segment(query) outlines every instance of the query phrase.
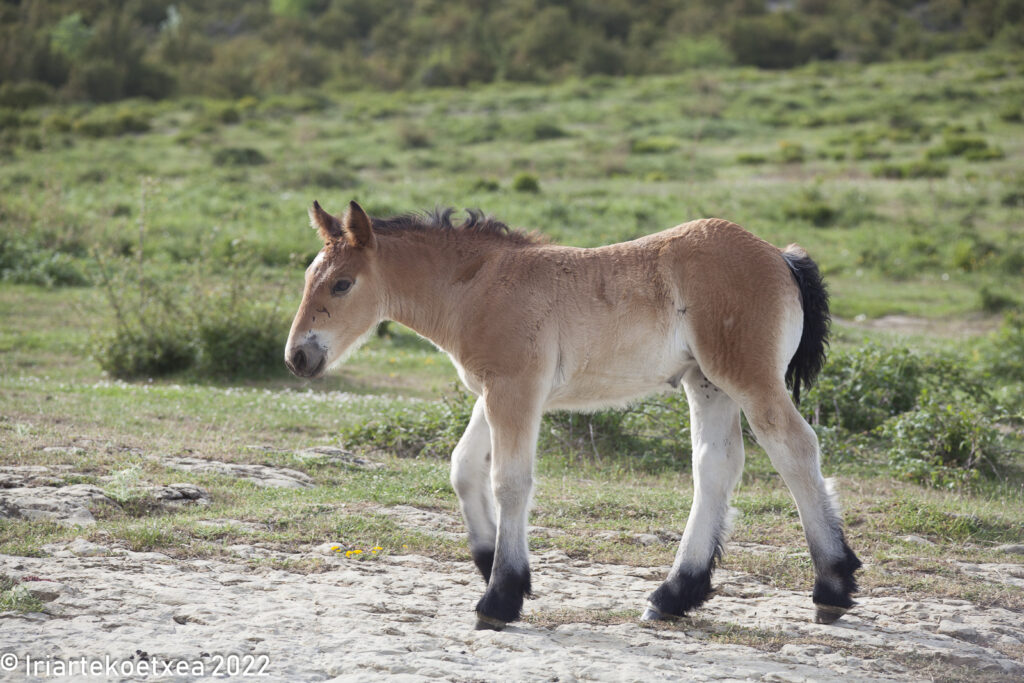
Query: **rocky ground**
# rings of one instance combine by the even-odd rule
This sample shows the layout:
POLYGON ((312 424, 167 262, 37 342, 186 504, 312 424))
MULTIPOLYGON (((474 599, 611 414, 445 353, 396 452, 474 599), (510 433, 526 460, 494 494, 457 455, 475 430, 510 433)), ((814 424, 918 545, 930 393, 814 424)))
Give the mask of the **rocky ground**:
MULTIPOLYGON (((637 621, 645 597, 657 586, 668 567, 643 568, 575 561, 558 550, 533 556, 535 598, 527 603, 525 621, 500 632, 474 631, 472 609, 483 587, 474 568, 466 562, 441 562, 419 555, 344 555, 331 543, 288 552, 256 546, 232 546, 232 559, 176 559, 160 553, 141 553, 80 539, 42 547, 46 557, 0 556, 0 572, 43 603, 44 612, 0 612, 0 679, 23 680, 86 659, 123 666, 113 678, 134 679, 143 663, 164 679, 189 679, 248 670, 274 680, 448 680, 452 681, 791 680, 1021 680, 1024 676, 1024 623, 1019 613, 950 599, 862 595, 857 608, 833 626, 815 625, 808 593, 774 589, 739 571, 716 573, 717 596, 701 611, 675 624, 645 625, 637 621), (301 560, 321 557, 328 571, 310 574, 282 570, 280 560, 301 560)), ((0 516, 55 519, 67 524, 89 525, 89 506, 103 491, 85 484, 59 486, 53 468, 3 468, 0 516)), ((459 522, 441 513, 400 506, 380 509, 402 525, 435 533, 461 534, 459 522)), ((235 475, 273 486, 308 486, 301 472, 237 465, 235 475)), ((963 567, 989 581, 1024 586, 1024 567, 1018 564, 982 564, 963 567)), ((150 494, 167 505, 203 505, 203 490, 189 485, 170 485, 150 494)), ((181 468, 218 465, 181 461, 181 468)))

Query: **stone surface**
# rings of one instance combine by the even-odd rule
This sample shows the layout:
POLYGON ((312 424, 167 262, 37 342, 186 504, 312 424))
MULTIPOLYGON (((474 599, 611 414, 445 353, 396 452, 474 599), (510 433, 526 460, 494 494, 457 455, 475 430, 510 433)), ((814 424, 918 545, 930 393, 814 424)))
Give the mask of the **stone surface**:
POLYGON ((196 485, 189 483, 175 483, 171 485, 146 487, 143 491, 145 495, 162 507, 169 508, 178 508, 190 505, 207 505, 211 502, 210 497, 206 490, 196 485))
MULTIPOLYGON (((32 578, 31 585, 51 583, 45 614, 0 614, 4 650, 20 657, 128 657, 213 663, 213 654, 264 656, 269 680, 616 681, 627 680, 902 681, 983 671, 986 680, 1020 680, 1024 673, 1020 660, 1024 628, 1019 613, 937 598, 860 596, 858 606, 834 626, 815 625, 808 591, 782 591, 743 573, 719 570, 714 578, 719 592, 691 618, 674 625, 643 626, 636 621, 645 598, 656 587, 669 567, 636 567, 572 560, 560 551, 533 554, 535 598, 525 604, 526 620, 499 632, 473 631, 473 608, 483 586, 469 562, 440 561, 416 555, 386 555, 356 559, 314 545, 292 557, 316 556, 326 563, 325 571, 305 575, 256 562, 205 559, 175 560, 156 553, 135 553, 78 539, 65 546, 46 546, 55 557, 0 557, 0 574, 32 578), (785 639, 780 650, 768 640, 760 649, 712 637, 712 633, 742 635, 736 625, 751 633, 785 639), (933 668, 922 673, 921 662, 929 662, 933 668)), ((442 514, 410 508, 393 513, 397 521, 448 525, 442 514)), ((237 550, 258 556, 256 547, 239 545, 237 550)))
POLYGON ((1008 554, 1017 554, 1024 555, 1024 544, 1005 544, 996 547, 995 551, 1008 554))
POLYGON ((95 506, 103 504, 117 506, 116 502, 105 495, 103 491, 94 485, 86 484, 74 484, 62 487, 40 486, 31 486, 11 488, 0 488, 0 519, 50 520, 66 526, 82 525, 86 526, 95 524, 95 518, 90 510, 95 506))
POLYGON ((312 486, 313 481, 307 474, 293 469, 257 464, 231 463, 188 457, 168 457, 159 459, 161 463, 173 468, 189 472, 212 473, 235 477, 249 481, 261 487, 306 488, 312 486))
POLYGON ((297 451, 294 456, 305 462, 324 464, 332 464, 363 469, 377 469, 383 467, 383 464, 343 449, 331 446, 317 446, 297 451))

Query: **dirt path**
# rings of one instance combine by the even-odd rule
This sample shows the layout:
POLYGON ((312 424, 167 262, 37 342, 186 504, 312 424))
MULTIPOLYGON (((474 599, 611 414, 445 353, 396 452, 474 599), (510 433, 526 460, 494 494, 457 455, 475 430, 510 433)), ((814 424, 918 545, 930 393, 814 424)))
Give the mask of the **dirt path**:
POLYGON ((500 633, 472 631, 472 608, 483 586, 469 563, 441 563, 422 556, 389 556, 357 561, 319 547, 293 557, 325 556, 332 570, 311 576, 234 561, 175 560, 163 555, 103 547, 79 539, 69 544, 45 547, 51 558, 0 557, 0 573, 16 578, 45 580, 23 584, 46 601, 48 614, 0 613, 0 653, 17 659, 17 666, 0 673, 0 679, 25 680, 25 657, 52 671, 62 660, 109 657, 116 666, 154 666, 163 679, 189 680, 247 663, 271 680, 403 680, 495 681, 748 680, 919 680, 926 679, 1019 680, 1024 676, 1022 616, 1002 609, 982 609, 964 601, 862 597, 858 609, 834 626, 814 625, 808 595, 773 589, 744 574, 724 571, 715 574, 719 593, 696 617, 673 626, 643 627, 635 620, 643 601, 667 570, 573 561, 559 551, 534 556, 535 599, 527 602, 528 621, 500 633), (166 675, 162 665, 186 666, 187 675, 166 675))

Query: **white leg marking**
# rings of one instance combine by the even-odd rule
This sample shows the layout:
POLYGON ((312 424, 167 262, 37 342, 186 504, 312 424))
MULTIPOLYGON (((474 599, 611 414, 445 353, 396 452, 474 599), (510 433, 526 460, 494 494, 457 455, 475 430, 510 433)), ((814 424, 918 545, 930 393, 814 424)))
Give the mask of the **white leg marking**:
POLYGON ((494 505, 490 476, 491 433, 485 415, 483 398, 477 400, 468 426, 452 454, 451 483, 457 494, 468 531, 471 549, 478 551, 494 550, 496 531, 494 505))
POLYGON ((725 544, 737 512, 727 504, 742 472, 744 455, 739 406, 727 395, 708 381, 696 366, 684 374, 683 382, 690 408, 693 457, 694 495, 692 507, 670 576, 682 573, 699 573, 707 570, 719 545, 725 544))

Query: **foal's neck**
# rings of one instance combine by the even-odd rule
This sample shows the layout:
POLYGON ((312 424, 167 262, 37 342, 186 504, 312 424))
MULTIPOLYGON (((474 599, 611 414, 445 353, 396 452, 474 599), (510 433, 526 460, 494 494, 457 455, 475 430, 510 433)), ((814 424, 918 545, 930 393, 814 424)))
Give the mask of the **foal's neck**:
POLYGON ((429 339, 446 351, 454 351, 460 324, 460 307, 465 288, 457 284, 460 274, 491 252, 504 246, 499 242, 477 237, 411 232, 389 236, 379 236, 379 266, 386 291, 384 315, 429 339))

